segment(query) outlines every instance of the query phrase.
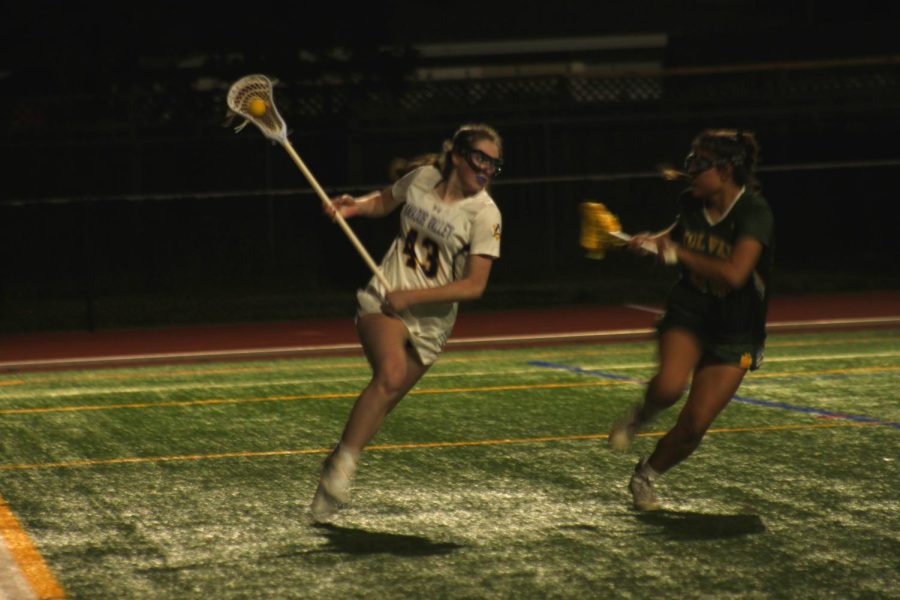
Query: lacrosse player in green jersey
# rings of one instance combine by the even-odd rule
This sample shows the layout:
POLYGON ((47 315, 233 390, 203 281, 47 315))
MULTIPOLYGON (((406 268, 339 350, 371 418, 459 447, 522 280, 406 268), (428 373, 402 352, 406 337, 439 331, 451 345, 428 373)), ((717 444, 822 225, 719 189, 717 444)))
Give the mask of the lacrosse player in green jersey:
POLYGON ((689 394, 674 426, 659 440, 651 456, 638 462, 629 485, 637 510, 654 510, 660 507, 653 485, 655 479, 691 455, 701 442, 707 429, 735 394, 748 370, 757 370, 763 358, 766 314, 774 247, 773 216, 754 175, 759 148, 753 133, 730 130, 705 130, 695 138, 684 165, 691 187, 680 197, 680 212, 673 226, 659 233, 634 236, 629 245, 636 253, 648 253, 640 245, 649 241, 656 245, 659 257, 666 263, 680 267, 680 278, 670 293, 658 327, 659 369, 648 385, 642 402, 629 409, 612 427, 608 440, 612 448, 623 451, 630 445, 637 430, 678 401, 690 380, 689 394))
POLYGON ((385 289, 378 277, 372 277, 366 288, 358 291, 357 331, 373 372, 371 381, 361 393, 351 412, 338 445, 324 462, 319 484, 310 509, 315 521, 325 520, 349 498, 350 481, 356 470, 359 455, 378 430, 387 415, 426 372, 443 349, 455 321, 459 302, 480 298, 487 285, 493 261, 500 256, 501 214, 486 188, 502 167, 502 142, 497 132, 485 124, 464 125, 443 145, 442 153, 420 157, 400 171, 406 173, 394 185, 358 198, 343 196, 334 199, 329 210, 339 212, 344 217, 383 217, 400 207, 400 232, 379 266, 391 289, 385 289))

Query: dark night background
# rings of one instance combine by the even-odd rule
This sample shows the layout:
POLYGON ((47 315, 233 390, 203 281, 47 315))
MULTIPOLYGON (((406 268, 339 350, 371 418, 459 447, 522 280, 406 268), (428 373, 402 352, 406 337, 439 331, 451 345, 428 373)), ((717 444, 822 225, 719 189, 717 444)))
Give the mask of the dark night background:
MULTIPOLYGON (((487 121, 503 133, 508 167, 492 190, 504 216, 503 258, 496 264, 488 293, 474 308, 492 310, 503 306, 661 300, 672 274, 624 253, 613 252, 602 262, 586 260, 578 244, 578 202, 598 199, 618 213, 627 231, 659 228, 671 222, 678 186, 652 174, 659 163, 679 163, 695 134, 704 127, 735 127, 755 131, 762 146, 761 180, 777 220, 776 293, 896 288, 898 245, 893 205, 900 186, 900 10, 896 2, 699 1, 426 3, 245 3, 232 13, 219 4, 140 2, 105 8, 63 2, 3 3, 0 39, 0 149, 3 171, 0 200, 0 331, 75 329, 326 316, 352 316, 354 290, 369 274, 342 233, 321 216, 318 200, 287 155, 250 127, 238 135, 224 125, 227 86, 241 76, 259 71, 279 80, 275 94, 295 147, 328 193, 368 191, 387 183, 390 159, 433 151, 464 121, 487 121)), ((396 220, 350 222, 377 262, 396 232, 396 220)))

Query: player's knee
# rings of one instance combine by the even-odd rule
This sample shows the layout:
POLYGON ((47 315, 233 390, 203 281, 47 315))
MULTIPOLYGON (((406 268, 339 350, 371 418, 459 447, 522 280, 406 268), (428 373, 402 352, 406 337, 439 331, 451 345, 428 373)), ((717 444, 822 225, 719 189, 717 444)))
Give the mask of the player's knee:
POLYGON ((392 365, 383 365, 376 372, 373 378, 373 382, 384 395, 392 396, 403 392, 406 380, 406 372, 405 365, 398 364, 392 365))
POLYGON ((658 375, 653 378, 648 386, 647 398, 648 402, 659 408, 667 408, 675 404, 680 398, 684 392, 686 382, 678 378, 666 377, 658 375))

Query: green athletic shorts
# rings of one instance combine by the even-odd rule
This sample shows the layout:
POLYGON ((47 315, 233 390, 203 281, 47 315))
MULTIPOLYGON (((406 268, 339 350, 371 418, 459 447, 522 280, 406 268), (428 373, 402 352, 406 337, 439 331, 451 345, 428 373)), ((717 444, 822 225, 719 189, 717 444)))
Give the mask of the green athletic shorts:
POLYGON ((681 328, 690 331, 700 340, 705 357, 724 364, 732 364, 748 370, 757 370, 763 361, 765 337, 757 333, 765 327, 760 327, 755 314, 725 298, 720 298, 694 290, 683 284, 678 284, 673 289, 667 302, 666 311, 658 320, 656 328, 659 334, 674 328, 681 328))

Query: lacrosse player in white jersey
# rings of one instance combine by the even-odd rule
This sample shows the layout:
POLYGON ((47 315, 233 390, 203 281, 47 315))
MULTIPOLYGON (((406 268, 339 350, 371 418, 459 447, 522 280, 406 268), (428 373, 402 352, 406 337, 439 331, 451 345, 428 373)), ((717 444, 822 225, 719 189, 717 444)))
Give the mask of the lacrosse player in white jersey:
POLYGON ((486 287, 493 262, 500 254, 501 214, 486 188, 502 168, 502 140, 495 130, 484 124, 471 124, 460 127, 451 140, 444 142, 442 153, 416 158, 395 185, 357 198, 345 195, 333 199, 329 212, 339 211, 343 217, 383 217, 400 207, 401 229, 379 266, 391 288, 387 291, 376 276, 358 294, 357 328, 360 340, 373 372, 372 378, 353 406, 338 446, 324 461, 320 481, 310 509, 315 521, 325 520, 349 499, 350 482, 356 470, 359 454, 376 434, 386 416, 427 371, 440 354, 455 322, 459 302, 481 298, 486 287))

